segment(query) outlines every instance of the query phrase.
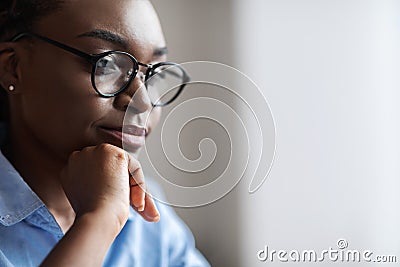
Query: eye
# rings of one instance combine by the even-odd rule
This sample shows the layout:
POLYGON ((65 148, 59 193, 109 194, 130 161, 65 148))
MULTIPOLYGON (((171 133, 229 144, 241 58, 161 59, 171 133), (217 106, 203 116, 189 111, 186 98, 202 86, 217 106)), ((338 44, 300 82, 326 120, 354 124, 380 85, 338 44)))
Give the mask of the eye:
POLYGON ((109 55, 99 59, 96 64, 96 74, 103 75, 113 73, 119 70, 115 57, 113 55, 109 55))

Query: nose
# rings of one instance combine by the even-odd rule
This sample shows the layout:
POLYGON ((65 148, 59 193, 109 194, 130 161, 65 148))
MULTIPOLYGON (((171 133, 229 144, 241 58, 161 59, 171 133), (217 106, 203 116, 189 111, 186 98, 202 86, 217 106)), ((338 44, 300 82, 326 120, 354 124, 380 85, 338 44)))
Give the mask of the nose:
POLYGON ((150 99, 146 88, 144 83, 145 75, 140 70, 131 82, 126 90, 120 94, 115 97, 114 104, 117 109, 124 111, 128 110, 133 113, 138 114, 146 112, 152 108, 152 104, 150 99))

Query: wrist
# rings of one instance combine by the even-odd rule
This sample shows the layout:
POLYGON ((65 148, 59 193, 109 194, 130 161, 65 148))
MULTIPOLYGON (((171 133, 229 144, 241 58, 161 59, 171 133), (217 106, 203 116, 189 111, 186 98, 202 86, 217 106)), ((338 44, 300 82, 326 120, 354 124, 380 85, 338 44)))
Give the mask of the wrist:
POLYGON ((82 225, 93 228, 102 229, 103 232, 114 239, 119 233, 121 231, 127 220, 127 216, 121 216, 121 214, 117 214, 113 209, 107 208, 100 208, 93 211, 77 214, 74 225, 78 225, 82 226, 82 225))

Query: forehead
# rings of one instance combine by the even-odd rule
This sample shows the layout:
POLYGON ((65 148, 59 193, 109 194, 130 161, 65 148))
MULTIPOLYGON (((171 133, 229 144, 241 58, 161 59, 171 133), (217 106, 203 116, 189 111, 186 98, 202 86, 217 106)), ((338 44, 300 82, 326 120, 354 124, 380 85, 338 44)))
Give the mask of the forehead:
POLYGON ((105 30, 116 33, 131 42, 132 47, 138 48, 151 46, 156 47, 161 47, 166 45, 158 17, 150 1, 144 0, 66 0, 60 9, 40 20, 35 27, 37 31, 43 34, 51 34, 51 36, 57 36, 63 39, 70 38, 75 38, 79 35, 97 29, 105 30))

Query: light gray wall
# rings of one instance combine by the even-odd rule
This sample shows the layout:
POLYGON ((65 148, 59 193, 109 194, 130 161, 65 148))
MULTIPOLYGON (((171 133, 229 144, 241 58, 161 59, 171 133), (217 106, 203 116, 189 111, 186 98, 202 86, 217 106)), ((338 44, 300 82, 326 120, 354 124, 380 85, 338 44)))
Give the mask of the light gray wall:
MULTIPOLYGON (((275 249, 314 249, 318 251, 331 247, 336 248, 336 241, 340 238, 346 238, 350 249, 369 249, 378 254, 400 256, 399 226, 400 220, 400 145, 399 64, 400 2, 387 0, 341 0, 337 1, 291 0, 267 1, 251 0, 236 2, 237 25, 239 38, 235 41, 236 51, 246 51, 239 54, 240 68, 246 71, 263 89, 274 113, 277 129, 277 157, 270 176, 264 186, 253 196, 245 195, 240 199, 244 207, 241 214, 241 266, 263 266, 254 254, 265 245, 275 249)), ((309 266, 309 264, 288 263, 284 266, 309 266)), ((342 266, 346 263, 335 263, 342 266)))

